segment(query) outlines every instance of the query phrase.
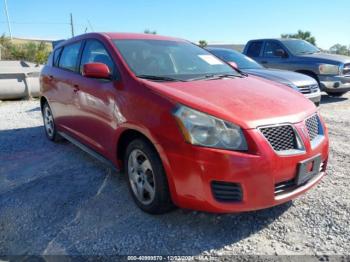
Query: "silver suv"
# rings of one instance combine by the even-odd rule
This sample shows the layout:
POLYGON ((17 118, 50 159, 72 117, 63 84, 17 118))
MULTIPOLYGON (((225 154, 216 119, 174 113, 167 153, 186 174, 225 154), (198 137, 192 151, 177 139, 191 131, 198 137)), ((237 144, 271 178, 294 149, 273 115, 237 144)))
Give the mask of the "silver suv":
POLYGON ((286 85, 290 87, 303 94, 307 98, 314 102, 317 107, 320 104, 321 96, 320 90, 318 84, 316 80, 308 76, 298 73, 288 71, 284 70, 272 69, 267 69, 263 67, 252 59, 234 50, 227 49, 221 48, 207 48, 209 51, 224 61, 229 62, 232 66, 232 62, 236 65, 234 65, 243 72, 248 74, 257 76, 281 83, 286 85))

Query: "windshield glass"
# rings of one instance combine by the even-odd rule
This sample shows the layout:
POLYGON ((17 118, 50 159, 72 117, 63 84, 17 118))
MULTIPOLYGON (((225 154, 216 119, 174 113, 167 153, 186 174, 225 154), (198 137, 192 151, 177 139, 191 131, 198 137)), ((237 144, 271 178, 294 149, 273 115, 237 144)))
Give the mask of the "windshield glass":
POLYGON ((246 69, 259 69, 263 68, 262 66, 252 59, 236 51, 232 50, 212 49, 207 49, 215 55, 224 60, 228 62, 234 62, 237 64, 238 68, 243 70, 246 69))
POLYGON ((316 53, 321 51, 319 49, 308 42, 303 40, 283 40, 283 44, 287 47, 290 52, 295 55, 311 54, 316 53))
POLYGON ((120 40, 113 40, 121 55, 135 75, 140 77, 147 76, 153 76, 153 79, 162 77, 165 82, 169 79, 187 80, 200 78, 201 76, 227 74, 239 76, 241 75, 231 67, 214 56, 205 50, 195 45, 188 42, 163 40, 125 39, 120 40))

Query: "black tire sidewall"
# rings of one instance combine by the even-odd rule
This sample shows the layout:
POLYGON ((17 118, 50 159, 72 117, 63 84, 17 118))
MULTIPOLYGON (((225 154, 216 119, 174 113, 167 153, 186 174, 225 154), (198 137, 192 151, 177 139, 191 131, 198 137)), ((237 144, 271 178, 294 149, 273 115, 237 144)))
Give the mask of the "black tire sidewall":
POLYGON ((340 97, 343 96, 346 92, 328 92, 326 93, 330 96, 336 97, 340 97))

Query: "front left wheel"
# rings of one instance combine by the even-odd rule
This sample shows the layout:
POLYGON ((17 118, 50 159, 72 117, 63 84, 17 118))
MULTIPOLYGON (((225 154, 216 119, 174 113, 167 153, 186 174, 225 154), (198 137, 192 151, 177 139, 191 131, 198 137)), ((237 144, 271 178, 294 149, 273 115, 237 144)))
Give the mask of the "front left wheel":
POLYGON ((166 174, 158 154, 152 145, 144 139, 135 139, 128 145, 124 159, 124 165, 128 178, 129 190, 131 193, 136 204, 145 212, 153 214, 161 214, 170 211, 173 207, 170 195, 166 174))

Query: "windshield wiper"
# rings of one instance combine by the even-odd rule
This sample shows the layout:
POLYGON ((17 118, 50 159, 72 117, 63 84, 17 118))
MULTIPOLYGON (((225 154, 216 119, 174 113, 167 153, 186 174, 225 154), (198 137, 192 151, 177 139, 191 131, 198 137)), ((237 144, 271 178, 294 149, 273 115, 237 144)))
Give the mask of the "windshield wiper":
POLYGON ((207 80, 212 80, 224 78, 234 78, 238 77, 247 76, 246 74, 242 73, 242 76, 234 74, 208 74, 194 78, 192 78, 185 81, 207 80))
POLYGON ((171 81, 173 82, 178 81, 183 81, 181 82, 185 81, 180 79, 168 77, 164 76, 148 75, 135 75, 139 78, 151 80, 160 81, 171 81))

